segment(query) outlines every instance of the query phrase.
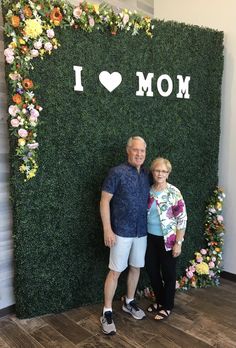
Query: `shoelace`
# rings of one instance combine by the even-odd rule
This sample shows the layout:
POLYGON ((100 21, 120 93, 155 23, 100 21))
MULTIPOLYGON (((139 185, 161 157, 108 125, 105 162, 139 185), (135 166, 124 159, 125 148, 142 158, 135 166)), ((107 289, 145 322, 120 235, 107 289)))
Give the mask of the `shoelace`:
POLYGON ((111 324, 113 320, 112 319, 112 312, 108 311, 110 312, 105 312, 105 314, 104 315, 106 319, 108 324, 111 324))
POLYGON ((129 304, 135 311, 139 311, 139 309, 135 301, 131 301, 129 304))

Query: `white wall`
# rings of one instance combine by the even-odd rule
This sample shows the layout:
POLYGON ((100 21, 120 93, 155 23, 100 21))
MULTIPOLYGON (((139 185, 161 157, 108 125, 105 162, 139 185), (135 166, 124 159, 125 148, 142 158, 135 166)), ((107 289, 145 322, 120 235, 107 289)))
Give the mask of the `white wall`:
POLYGON ((14 303, 13 288, 13 272, 12 257, 13 253, 12 236, 12 223, 11 210, 9 198, 9 164, 8 155, 9 151, 7 125, 6 119, 7 99, 4 65, 5 63, 3 53, 4 46, 3 45, 2 21, 1 10, 0 11, 0 309, 10 306, 14 303))
POLYGON ((221 133, 219 161, 219 184, 225 190, 226 198, 224 208, 225 225, 226 229, 224 252, 224 270, 231 273, 236 274, 236 263, 234 258, 236 247, 236 215, 235 211, 236 203, 236 181, 235 177, 236 169, 236 157, 235 153, 236 145, 236 99, 234 95, 236 90, 236 76, 234 67, 236 64, 236 27, 235 22, 236 4, 235 0, 161 0, 154 0, 154 17, 163 20, 174 20, 180 22, 202 26, 224 31, 224 69, 222 89, 221 133))

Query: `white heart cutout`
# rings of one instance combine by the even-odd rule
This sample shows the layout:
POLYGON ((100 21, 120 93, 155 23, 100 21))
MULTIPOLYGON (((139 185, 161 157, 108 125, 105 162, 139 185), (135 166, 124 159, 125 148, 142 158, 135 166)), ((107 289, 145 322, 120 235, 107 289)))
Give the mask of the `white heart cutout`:
POLYGON ((122 81, 122 77, 120 73, 118 72, 114 72, 110 74, 108 71, 102 71, 99 75, 99 79, 102 85, 110 92, 111 92, 116 88, 119 86, 122 81))

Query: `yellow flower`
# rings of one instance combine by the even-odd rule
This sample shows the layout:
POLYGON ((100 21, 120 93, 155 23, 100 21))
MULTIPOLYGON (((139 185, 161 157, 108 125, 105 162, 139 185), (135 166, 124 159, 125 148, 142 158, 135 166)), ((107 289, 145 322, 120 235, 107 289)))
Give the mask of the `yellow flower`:
POLYGON ((216 252, 220 252, 221 250, 221 248, 217 247, 215 249, 216 252))
POLYGON ((16 48, 17 47, 17 43, 12 41, 9 45, 10 48, 16 48))
POLYGON ((197 274, 201 275, 208 274, 209 274, 209 268, 207 264, 208 263, 202 262, 200 263, 195 266, 197 274))
POLYGON ((95 3, 94 5, 93 3, 94 10, 98 15, 99 13, 99 4, 95 3))
POLYGON ((215 207, 217 210, 221 210, 222 208, 222 203, 218 202, 217 202, 215 206, 215 207))
POLYGON ((19 168, 19 169, 22 174, 25 170, 26 172, 26 167, 23 163, 19 168))
POLYGON ((27 179, 31 179, 31 178, 35 177, 36 174, 36 170, 35 169, 31 169, 28 174, 27 177, 27 179))
POLYGON ((24 22, 26 22, 26 25, 24 29, 26 35, 31 38, 36 38, 40 35, 41 35, 43 30, 42 29, 41 23, 38 20, 34 19, 28 19, 24 22))
POLYGON ((24 41, 21 37, 19 40, 19 42, 21 45, 25 45, 26 41, 25 43, 25 39, 24 41))
POLYGON ((23 138, 19 138, 18 141, 18 145, 20 146, 24 146, 26 144, 26 140, 23 138))

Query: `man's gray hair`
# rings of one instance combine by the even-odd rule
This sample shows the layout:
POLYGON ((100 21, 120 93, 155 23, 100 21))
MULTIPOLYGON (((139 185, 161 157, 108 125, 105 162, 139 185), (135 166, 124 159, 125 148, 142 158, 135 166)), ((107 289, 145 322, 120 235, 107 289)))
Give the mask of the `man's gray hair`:
POLYGON ((138 136, 133 136, 129 138, 127 143, 127 147, 131 147, 132 146, 132 142, 135 140, 138 140, 143 142, 146 148, 147 146, 147 145, 145 141, 142 137, 138 136))

